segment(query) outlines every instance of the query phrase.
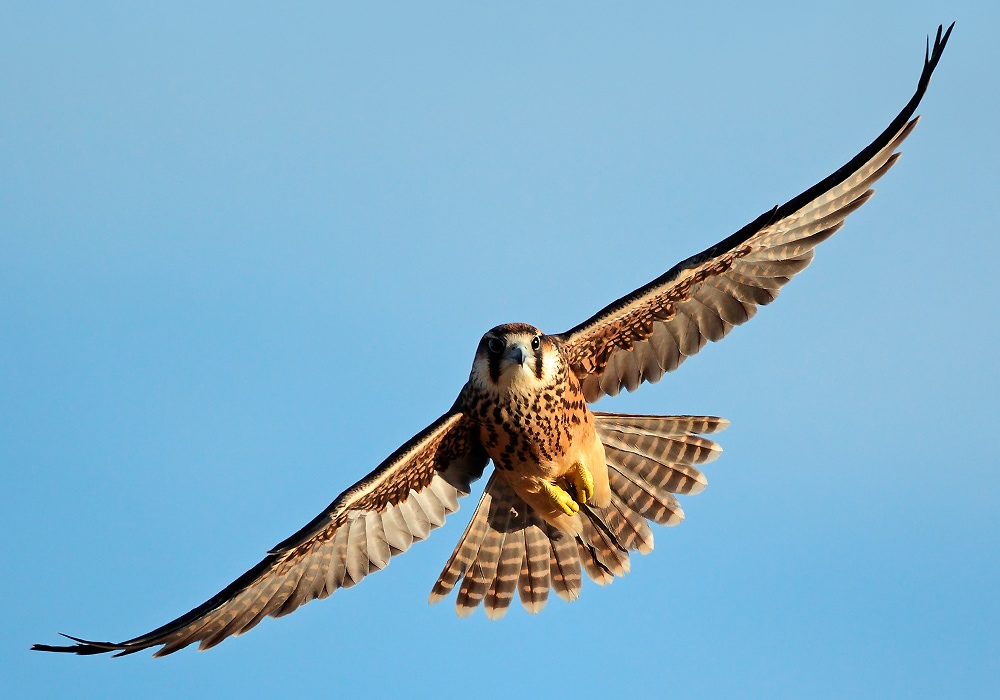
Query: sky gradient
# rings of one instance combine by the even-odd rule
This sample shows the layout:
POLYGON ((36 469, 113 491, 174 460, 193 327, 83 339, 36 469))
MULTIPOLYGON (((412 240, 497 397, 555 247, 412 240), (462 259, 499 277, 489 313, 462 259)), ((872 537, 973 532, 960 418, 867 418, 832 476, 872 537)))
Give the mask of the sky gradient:
POLYGON ((849 2, 678 4, 512 3, 484 8, 455 3, 357 8, 332 4, 173 3, 162 9, 116 3, 5 3, 0 30, 0 521, 6 623, 0 631, 0 697, 453 697, 609 696, 624 688, 640 697, 996 697, 1000 690, 1000 524, 997 234, 999 10, 988 2, 849 2), (773 305, 655 385, 597 404, 604 411, 722 415, 732 420, 703 494, 683 500, 687 520, 675 529, 654 528, 657 549, 606 590, 587 581, 580 600, 528 616, 516 603, 502 622, 455 618, 452 600, 428 607, 429 589, 464 527, 483 483, 434 536, 362 583, 200 655, 190 648, 167 658, 74 658, 28 652, 31 642, 58 643, 57 632, 118 641, 147 631, 194 607, 228 583, 449 406, 466 379, 480 334, 498 323, 521 320, 558 333, 825 177, 871 141, 910 98, 920 71, 926 35, 954 19, 958 23, 897 165, 773 305))

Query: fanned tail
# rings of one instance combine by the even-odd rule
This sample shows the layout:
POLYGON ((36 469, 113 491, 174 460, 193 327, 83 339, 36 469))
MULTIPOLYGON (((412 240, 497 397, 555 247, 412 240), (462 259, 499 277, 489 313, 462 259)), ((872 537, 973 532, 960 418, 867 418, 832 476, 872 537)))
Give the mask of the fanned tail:
POLYGON ((699 435, 717 433, 730 425, 726 419, 704 416, 655 416, 595 413, 597 434, 605 446, 612 498, 604 509, 586 503, 581 510, 582 532, 575 540, 543 520, 495 471, 474 514, 431 591, 430 603, 439 602, 459 584, 456 608, 460 616, 470 615, 481 602, 490 620, 504 617, 516 590, 523 605, 532 614, 545 607, 550 589, 566 601, 578 599, 584 571, 601 586, 630 571, 629 551, 648 553, 653 549, 653 534, 648 521, 667 526, 678 525, 685 516, 674 494, 696 494, 705 488, 707 481, 697 466, 712 461, 722 453, 718 444, 699 435))

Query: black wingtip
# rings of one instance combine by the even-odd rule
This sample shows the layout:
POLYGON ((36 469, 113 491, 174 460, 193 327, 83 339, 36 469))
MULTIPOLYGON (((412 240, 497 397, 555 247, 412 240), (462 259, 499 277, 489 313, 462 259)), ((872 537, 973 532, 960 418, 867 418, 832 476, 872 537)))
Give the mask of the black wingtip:
POLYGON ((105 653, 121 650, 125 648, 120 644, 87 640, 62 633, 58 633, 62 636, 76 643, 75 644, 62 646, 58 646, 42 644, 33 644, 30 650, 35 651, 61 653, 71 653, 79 655, 92 655, 105 653))
POLYGON ((930 45, 930 38, 928 35, 925 50, 925 62, 923 71, 918 84, 918 92, 925 90, 929 82, 930 78, 940 59, 947 44, 955 24, 953 21, 945 31, 943 24, 938 27, 932 49, 930 45))
POLYGON ((866 163, 909 124, 910 129, 915 122, 915 113, 926 91, 933 73, 947 44, 955 24, 953 21, 946 31, 943 25, 939 25, 932 48, 928 36, 924 64, 914 94, 885 130, 875 140, 839 169, 802 193, 781 205, 767 211, 720 242, 679 263, 662 275, 632 293, 613 302, 585 321, 557 336, 564 342, 594 323, 619 311, 654 288, 675 279, 685 269, 691 268, 738 246, 772 223, 792 214, 806 204, 842 182, 866 163))
MULTIPOLYGON (((943 53, 955 25, 954 21, 945 32, 943 25, 939 25, 933 46, 925 49, 925 62, 919 78, 916 90, 902 110, 876 139, 846 164, 831 175, 791 200, 782 205, 768 217, 766 213, 756 221, 761 221, 766 218, 779 219, 791 214, 823 192, 838 184, 864 164, 914 119, 915 124, 915 113, 926 91, 933 73, 943 53)), ((756 232, 752 230, 754 222, 740 230, 747 239, 756 232)), ((929 46, 929 35, 927 41, 929 46)))
POLYGON ((70 653, 84 656, 106 653, 112 650, 99 647, 92 646, 90 645, 78 644, 66 646, 56 646, 41 644, 34 644, 31 648, 32 651, 50 652, 59 653, 70 653))

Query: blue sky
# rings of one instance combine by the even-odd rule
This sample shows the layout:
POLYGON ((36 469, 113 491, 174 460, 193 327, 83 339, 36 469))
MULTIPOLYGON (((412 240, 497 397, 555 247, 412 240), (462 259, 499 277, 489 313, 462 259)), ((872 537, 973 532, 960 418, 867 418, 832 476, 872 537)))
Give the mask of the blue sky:
POLYGON ((0 30, 0 545, 6 623, 0 631, 0 696, 9 697, 348 696, 400 697, 602 695, 625 690, 649 697, 995 697, 1000 690, 1000 502, 997 345, 998 78, 1000 10, 986 2, 677 4, 511 3, 484 8, 458 2, 356 9, 328 3, 171 5, 5 3, 0 30), (466 378, 480 334, 500 322, 525 321, 557 333, 821 179, 869 143, 910 97, 921 67, 925 35, 954 19, 957 27, 897 166, 773 306, 654 386, 598 404, 602 411, 721 414, 733 421, 704 493, 684 501, 687 519, 678 529, 656 529, 656 550, 606 590, 590 584, 571 606, 555 598, 537 617, 514 609, 502 622, 455 618, 451 601, 429 608, 426 595, 472 510, 472 497, 434 536, 359 585, 200 655, 189 649, 167 658, 74 658, 30 653, 31 642, 57 642, 56 631, 104 639, 130 638, 175 617, 219 590, 450 405, 466 378))

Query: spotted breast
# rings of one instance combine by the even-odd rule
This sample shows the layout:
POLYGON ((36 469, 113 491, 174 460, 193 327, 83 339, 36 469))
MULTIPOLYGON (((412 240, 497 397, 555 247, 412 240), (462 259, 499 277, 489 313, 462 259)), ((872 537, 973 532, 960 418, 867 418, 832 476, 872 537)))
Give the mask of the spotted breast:
POLYGON ((611 499, 604 448, 594 429, 594 421, 577 378, 569 369, 560 341, 527 324, 506 324, 492 329, 484 335, 478 347, 469 380, 459 400, 463 411, 476 422, 482 444, 501 475, 521 497, 555 527, 574 536, 580 533, 579 504, 590 502, 599 507, 606 506, 611 499))

